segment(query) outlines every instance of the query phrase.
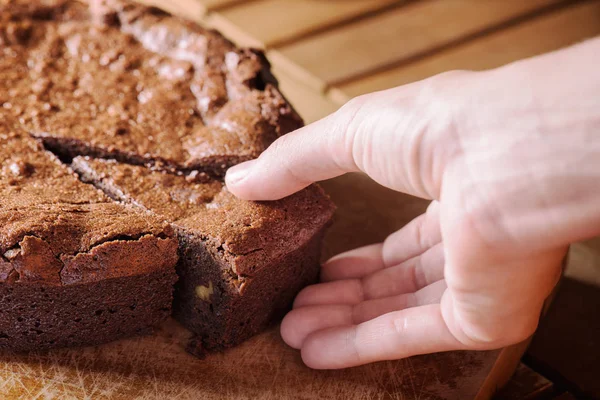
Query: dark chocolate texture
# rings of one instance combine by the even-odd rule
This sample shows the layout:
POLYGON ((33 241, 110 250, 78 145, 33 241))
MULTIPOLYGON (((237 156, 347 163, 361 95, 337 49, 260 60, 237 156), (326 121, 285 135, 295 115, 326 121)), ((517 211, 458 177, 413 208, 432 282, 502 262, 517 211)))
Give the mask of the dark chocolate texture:
POLYGON ((134 204, 161 216, 176 228, 180 243, 180 260, 177 270, 181 279, 177 285, 174 314, 183 324, 202 337, 204 347, 210 350, 231 346, 258 332, 286 309, 297 292, 303 287, 315 281, 318 274, 320 245, 324 230, 331 220, 334 206, 319 186, 314 185, 282 200, 271 202, 250 202, 241 200, 229 193, 221 181, 205 178, 176 175, 106 160, 78 157, 73 160, 72 168, 79 173, 83 180, 92 183, 113 198, 130 204, 134 204))
POLYGON ((177 260, 177 245, 171 227, 146 212, 113 202, 102 193, 83 183, 53 156, 42 149, 39 144, 12 124, 5 120, 0 122, 0 191, 4 198, 0 205, 0 301, 3 306, 0 312, 0 348, 27 350, 69 345, 97 344, 149 330, 170 315, 172 293, 170 287, 176 279, 174 267, 177 260))

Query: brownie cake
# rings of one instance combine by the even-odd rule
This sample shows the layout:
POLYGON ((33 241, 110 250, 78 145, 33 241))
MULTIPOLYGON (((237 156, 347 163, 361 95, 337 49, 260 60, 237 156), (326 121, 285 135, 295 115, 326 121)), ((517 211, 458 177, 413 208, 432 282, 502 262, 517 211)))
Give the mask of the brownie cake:
MULTIPOLYGON (((37 305, 25 321, 49 337, 30 342, 30 347, 94 343, 145 329, 168 314, 173 276, 166 273, 179 255, 173 312, 177 319, 196 334, 195 352, 228 348, 255 334, 286 310, 299 289, 317 279, 322 236, 332 217, 334 206, 317 185, 277 202, 262 203, 241 201, 228 192, 221 179, 228 166, 256 157, 277 138, 303 125, 301 119, 280 93, 262 52, 238 48, 219 34, 152 8, 118 0, 79 1, 67 0, 5 0, 0 2, 0 117, 12 118, 27 133, 10 136, 14 148, 6 153, 8 181, 12 179, 12 155, 19 157, 31 146, 46 164, 34 171, 53 171, 53 179, 21 184, 15 193, 8 182, 2 192, 14 209, 28 210, 9 217, 17 226, 30 222, 43 231, 21 229, 22 237, 12 239, 9 223, 0 232, 6 283, 0 290, 23 290, 18 309, 0 312, 0 321, 17 319, 25 301, 37 305), (38 264, 55 272, 35 281, 46 290, 38 294, 38 286, 25 286, 27 272, 15 280, 17 256, 25 247, 38 264), (99 256, 101 246, 117 246, 120 256, 99 256), (96 334, 74 334, 79 327, 68 321, 88 324, 96 334), (48 244, 34 247, 24 239, 32 235, 48 244), (70 163, 87 186, 58 163, 70 163), (61 233, 59 242, 48 239, 44 230, 61 233), (58 156, 54 159, 37 146, 35 140, 58 156), (91 322, 87 320, 88 308, 94 309, 91 322), (118 280, 120 293, 111 288, 118 280)), ((16 328, 0 335, 7 347, 28 349, 13 338, 24 330, 17 322, 16 328)))
POLYGON ((10 85, 7 95, 18 103, 11 105, 10 110, 33 136, 41 138, 46 146, 64 156, 89 155, 113 158, 133 164, 154 164, 172 169, 205 171, 220 175, 228 166, 257 156, 277 137, 301 126, 301 120, 277 90, 262 52, 237 49, 219 34, 173 17, 159 10, 121 1, 91 1, 91 7, 79 2, 52 0, 53 7, 32 7, 27 0, 11 1, 2 10, 11 12, 12 19, 5 28, 3 42, 8 44, 0 61, 0 70, 9 70, 10 85))
POLYGON ((134 334, 147 332, 170 315, 173 287, 176 277, 177 245, 170 227, 158 218, 113 202, 100 192, 81 182, 52 156, 41 149, 39 144, 3 120, 0 124, 0 189, 2 196, 0 207, 0 348, 23 350, 102 343, 134 334))
POLYGON ((150 170, 144 167, 128 165, 106 160, 94 160, 78 157, 73 162, 73 167, 85 181, 91 182, 115 199, 140 206, 161 216, 176 228, 180 244, 180 261, 177 268, 180 279, 176 287, 174 315, 184 325, 201 337, 203 346, 209 350, 229 347, 253 335, 286 310, 296 293, 303 287, 315 281, 318 274, 318 253, 324 230, 332 216, 333 206, 319 187, 314 185, 294 195, 275 202, 251 202, 239 200, 227 191, 222 182, 210 179, 192 183, 190 178, 150 170))

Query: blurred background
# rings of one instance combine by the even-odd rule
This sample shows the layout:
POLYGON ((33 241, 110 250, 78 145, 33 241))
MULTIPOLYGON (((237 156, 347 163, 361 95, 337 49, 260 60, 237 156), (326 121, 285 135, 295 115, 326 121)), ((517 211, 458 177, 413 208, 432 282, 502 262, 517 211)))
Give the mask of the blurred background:
MULTIPOLYGON (((265 49, 283 91, 308 123, 333 112, 353 96, 404 84, 454 69, 483 70, 558 49, 600 34, 600 1, 567 0, 151 0, 156 4, 173 12, 215 28, 239 45, 265 49)), ((554 300, 516 374, 498 398, 541 399, 600 398, 600 313, 600 238, 573 245, 564 279, 554 300)), ((325 186, 346 214, 339 218, 333 234, 347 236, 339 248, 327 249, 332 254, 360 245, 352 234, 352 218, 368 209, 372 216, 370 226, 363 228, 373 232, 372 241, 379 241, 423 210, 426 203, 397 194, 372 184, 360 177, 326 182, 325 186), (348 201, 348 193, 357 193, 357 198, 348 201)))

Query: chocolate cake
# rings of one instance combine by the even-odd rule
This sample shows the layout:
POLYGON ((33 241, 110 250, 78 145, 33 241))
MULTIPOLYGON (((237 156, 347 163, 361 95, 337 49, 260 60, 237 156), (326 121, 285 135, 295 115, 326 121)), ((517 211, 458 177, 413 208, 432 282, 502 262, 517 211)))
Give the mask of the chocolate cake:
POLYGON ((170 316, 173 286, 176 279, 177 244, 171 228, 159 219, 138 210, 113 202, 100 192, 81 182, 52 156, 45 152, 38 143, 4 120, 0 124, 0 189, 2 196, 0 207, 0 348, 23 350, 101 343, 147 331, 170 316))
POLYGON ((176 287, 174 315, 184 325, 201 337, 203 346, 210 351, 234 345, 263 329, 266 325, 285 311, 299 290, 316 279, 318 272, 320 243, 333 211, 333 205, 316 184, 282 200, 271 202, 250 202, 240 200, 228 192, 222 182, 208 178, 194 183, 190 177, 178 176, 112 161, 77 157, 72 165, 85 181, 91 182, 115 199, 139 206, 161 216, 175 226, 180 244, 180 261, 177 268, 180 279, 176 287))
POLYGON ((0 70, 8 72, 10 83, 4 101, 23 126, 35 137, 42 139, 46 146, 64 156, 71 157, 81 154, 113 158, 133 164, 152 164, 171 169, 207 171, 217 175, 223 174, 226 168, 241 161, 256 157, 276 138, 301 126, 302 122, 276 88, 276 82, 269 73, 268 64, 262 53, 251 50, 240 50, 217 33, 173 17, 159 10, 121 1, 91 1, 91 7, 76 1, 52 0, 53 7, 37 8, 18 4, 28 4, 28 0, 10 1, 0 9, 11 17, 0 36, 5 47, 0 62, 0 70))
POLYGON ((301 119, 280 93, 264 56, 259 50, 239 49, 219 34, 155 9, 120 0, 77 1, 71 0, 0 0, 0 117, 18 124, 7 137, 2 193, 8 199, 0 236, 3 280, 0 289, 15 307, 0 311, 0 346, 19 349, 96 343, 145 330, 168 315, 175 261, 179 280, 175 285, 174 316, 197 335, 197 351, 227 349, 256 333, 287 310, 298 290, 317 279, 322 236, 332 217, 334 205, 316 184, 283 200, 268 203, 240 201, 228 192, 221 177, 229 166, 256 157, 278 137, 302 126, 301 119), (86 183, 79 181, 60 162, 70 164, 86 183))

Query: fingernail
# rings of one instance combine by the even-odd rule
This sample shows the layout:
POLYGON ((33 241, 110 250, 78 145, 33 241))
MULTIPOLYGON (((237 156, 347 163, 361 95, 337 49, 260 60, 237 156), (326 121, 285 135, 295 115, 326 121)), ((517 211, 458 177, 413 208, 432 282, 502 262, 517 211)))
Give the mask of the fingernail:
POLYGON ((225 180, 228 185, 230 184, 234 185, 240 182, 246 178, 249 174, 252 168, 256 161, 257 160, 250 160, 237 165, 232 167, 227 170, 225 180))

